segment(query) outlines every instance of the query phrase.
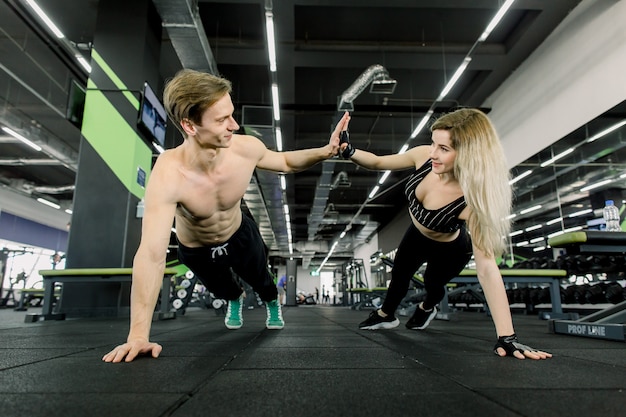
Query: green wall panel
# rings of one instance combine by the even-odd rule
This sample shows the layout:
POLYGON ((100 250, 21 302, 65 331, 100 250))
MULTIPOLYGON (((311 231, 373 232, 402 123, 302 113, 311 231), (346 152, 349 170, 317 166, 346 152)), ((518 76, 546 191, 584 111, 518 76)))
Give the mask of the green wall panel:
POLYGON ((138 169, 142 169, 146 175, 146 180, 150 173, 152 161, 152 152, 136 131, 135 126, 129 125, 107 98, 103 92, 99 91, 93 82, 89 81, 86 97, 82 130, 82 135, 94 148, 117 177, 133 195, 142 199, 145 191, 137 182, 137 175, 138 169))

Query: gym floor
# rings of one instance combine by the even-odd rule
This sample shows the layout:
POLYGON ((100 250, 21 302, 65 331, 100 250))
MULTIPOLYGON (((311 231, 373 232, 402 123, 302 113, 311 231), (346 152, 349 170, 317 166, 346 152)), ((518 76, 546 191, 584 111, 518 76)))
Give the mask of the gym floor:
POLYGON ((513 316, 521 341, 554 353, 554 358, 541 362, 497 357, 490 352, 495 341, 492 320, 482 312, 456 312, 449 321, 434 320, 426 331, 408 331, 404 326, 407 317, 401 317, 401 327, 387 331, 359 331, 357 326, 370 312, 327 306, 284 307, 285 329, 265 330, 265 308, 244 310, 244 326, 238 330, 225 329, 222 316, 207 310, 192 309, 174 319, 152 323, 152 340, 164 345, 160 359, 142 357, 130 364, 108 364, 101 361, 103 355, 126 338, 129 319, 79 319, 24 323, 24 313, 0 309, 0 408, 3 416, 200 416, 349 416, 366 415, 401 416, 498 416, 625 416, 626 403, 626 346, 620 342, 548 333, 548 322, 520 313, 513 316))

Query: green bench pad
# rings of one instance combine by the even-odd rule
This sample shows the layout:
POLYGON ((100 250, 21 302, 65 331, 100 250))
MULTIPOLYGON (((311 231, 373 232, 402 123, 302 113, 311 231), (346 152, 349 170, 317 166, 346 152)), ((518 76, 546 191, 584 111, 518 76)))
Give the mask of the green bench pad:
MULTIPOLYGON (((40 270, 39 274, 44 277, 49 276, 51 277, 56 276, 103 276, 126 275, 132 275, 132 268, 80 268, 78 269, 67 269, 45 270, 40 270)), ((166 268, 163 274, 171 275, 176 274, 177 270, 173 268, 166 268)))

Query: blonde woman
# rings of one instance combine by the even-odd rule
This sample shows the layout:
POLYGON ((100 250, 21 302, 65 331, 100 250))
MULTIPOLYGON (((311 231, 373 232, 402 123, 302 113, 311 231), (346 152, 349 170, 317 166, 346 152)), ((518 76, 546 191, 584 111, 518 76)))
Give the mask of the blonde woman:
POLYGON ((360 329, 388 329, 397 327, 399 322, 394 313, 407 292, 411 277, 422 264, 427 263, 424 275, 425 298, 405 325, 408 329, 424 330, 437 314, 436 306, 444 297, 446 284, 460 273, 474 254, 477 274, 491 312, 498 338, 494 351, 499 356, 511 355, 519 359, 544 359, 553 356, 519 343, 514 328, 504 285, 494 258, 505 250, 504 236, 508 236, 510 225, 506 219, 510 212, 512 198, 509 183, 509 172, 501 145, 494 127, 486 115, 479 110, 466 108, 442 116, 431 125, 432 141, 430 146, 417 146, 402 154, 378 156, 366 151, 356 150, 343 134, 341 148, 342 156, 365 168, 375 170, 395 170, 415 168, 407 182, 405 190, 412 222, 398 247, 387 296, 381 308, 372 312, 368 318, 359 325, 360 329))

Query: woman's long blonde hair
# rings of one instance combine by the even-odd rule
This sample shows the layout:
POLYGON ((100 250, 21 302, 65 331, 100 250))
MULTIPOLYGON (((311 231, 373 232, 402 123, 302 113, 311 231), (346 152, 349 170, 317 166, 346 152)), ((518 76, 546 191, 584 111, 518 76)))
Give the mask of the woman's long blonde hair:
POLYGON ((509 171, 501 144, 495 128, 487 116, 478 109, 465 108, 443 115, 431 125, 431 131, 442 129, 450 133, 451 145, 457 151, 455 162, 454 175, 463 190, 465 199, 471 211, 468 221, 468 228, 475 246, 487 254, 498 256, 505 251, 510 229, 509 216, 511 212, 512 194, 509 171))

